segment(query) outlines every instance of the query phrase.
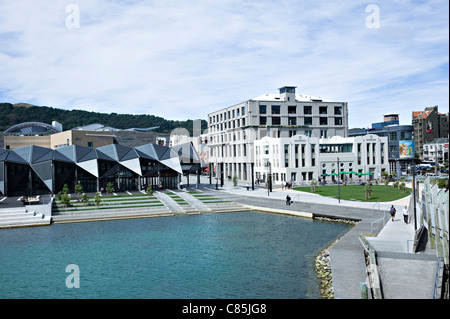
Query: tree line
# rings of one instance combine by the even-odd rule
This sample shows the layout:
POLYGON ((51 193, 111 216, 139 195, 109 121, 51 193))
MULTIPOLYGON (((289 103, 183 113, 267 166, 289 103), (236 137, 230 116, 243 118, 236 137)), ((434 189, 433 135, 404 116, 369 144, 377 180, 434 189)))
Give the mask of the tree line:
MULTIPOLYGON (((98 123, 120 129, 137 128, 145 128, 159 126, 154 132, 169 133, 176 128, 185 128, 193 135, 193 120, 180 121, 176 120, 168 120, 158 116, 152 115, 138 115, 128 114, 106 113, 92 112, 80 110, 67 110, 45 106, 37 106, 31 105, 27 107, 17 107, 10 103, 0 103, 0 131, 3 131, 14 125, 24 122, 41 122, 51 124, 52 121, 57 121, 62 124, 64 130, 69 130, 75 127, 98 123)), ((201 131, 207 129, 207 122, 201 119, 201 131)))

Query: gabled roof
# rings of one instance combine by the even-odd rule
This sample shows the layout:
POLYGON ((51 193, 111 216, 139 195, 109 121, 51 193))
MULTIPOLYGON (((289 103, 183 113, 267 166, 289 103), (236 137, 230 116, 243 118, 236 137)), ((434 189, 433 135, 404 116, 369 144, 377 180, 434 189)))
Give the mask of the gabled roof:
POLYGON ((428 117, 428 115, 433 111, 429 110, 431 111, 420 111, 414 112, 413 110, 413 119, 424 119, 428 117))

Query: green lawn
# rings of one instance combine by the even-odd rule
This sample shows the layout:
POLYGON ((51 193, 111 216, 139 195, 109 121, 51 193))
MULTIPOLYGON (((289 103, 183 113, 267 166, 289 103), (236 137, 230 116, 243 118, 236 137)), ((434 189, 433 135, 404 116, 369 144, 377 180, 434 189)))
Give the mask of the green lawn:
MULTIPOLYGON (((397 189, 392 186, 378 185, 373 185, 371 197, 367 202, 387 202, 397 200, 410 195, 411 190, 412 189, 408 188, 406 193, 397 189)), ((365 201, 365 187, 360 185, 345 185, 347 186, 340 185, 340 198, 344 200, 365 201)), ((338 198, 338 188, 337 184, 332 186, 317 186, 315 193, 324 196, 329 197, 338 198)), ((306 192, 311 192, 311 187, 297 187, 293 189, 296 190, 306 192)))

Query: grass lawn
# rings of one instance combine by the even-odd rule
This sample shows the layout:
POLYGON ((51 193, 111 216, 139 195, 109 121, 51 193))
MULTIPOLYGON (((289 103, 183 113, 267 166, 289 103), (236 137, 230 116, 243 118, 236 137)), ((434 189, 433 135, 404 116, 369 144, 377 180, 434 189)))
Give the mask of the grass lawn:
MULTIPOLYGON (((378 185, 373 185, 372 188, 371 198, 366 202, 387 202, 397 200, 410 195, 411 190, 412 189, 408 188, 406 193, 392 186, 378 185)), ((340 185, 340 198, 344 200, 363 201, 365 202, 365 187, 360 185, 345 185, 347 186, 340 185)), ((332 186, 317 186, 316 189, 315 194, 321 195, 327 197, 338 198, 338 188, 337 184, 332 186)), ((294 190, 306 192, 311 192, 311 187, 295 187, 294 190)))

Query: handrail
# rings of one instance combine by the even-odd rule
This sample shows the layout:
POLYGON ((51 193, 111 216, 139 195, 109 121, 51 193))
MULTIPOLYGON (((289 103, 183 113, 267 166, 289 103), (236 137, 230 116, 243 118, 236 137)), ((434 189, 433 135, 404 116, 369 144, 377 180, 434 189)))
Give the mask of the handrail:
POLYGON ((378 271, 376 260, 376 252, 372 245, 368 242, 364 235, 360 234, 360 240, 368 256, 367 261, 367 268, 368 276, 372 293, 374 299, 383 299, 382 294, 380 277, 378 271))
POLYGON ((372 216, 373 216, 375 209, 375 205, 378 205, 378 210, 380 210, 380 201, 378 201, 372 205, 372 216))
POLYGON ((437 296, 436 292, 438 288, 439 275, 439 271, 441 266, 441 263, 445 262, 444 261, 444 259, 442 258, 436 258, 438 259, 438 263, 437 263, 435 279, 433 291, 433 299, 440 299, 441 297, 439 292, 439 296, 437 296))
POLYGON ((383 222, 383 227, 385 224, 386 211, 384 211, 384 215, 383 217, 372 222, 371 223, 371 233, 373 233, 373 225, 378 222, 382 220, 383 222))

